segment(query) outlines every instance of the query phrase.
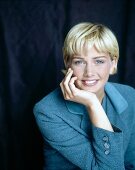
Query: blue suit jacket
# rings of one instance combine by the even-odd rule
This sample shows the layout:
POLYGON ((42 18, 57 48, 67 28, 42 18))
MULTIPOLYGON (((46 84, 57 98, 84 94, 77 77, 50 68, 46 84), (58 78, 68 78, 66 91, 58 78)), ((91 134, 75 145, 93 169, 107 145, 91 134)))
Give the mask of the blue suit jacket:
POLYGON ((135 169, 135 90, 131 87, 114 83, 107 83, 105 87, 106 97, 105 96, 102 104, 113 127, 114 132, 112 132, 93 126, 90 121, 86 108, 82 105, 74 102, 64 100, 61 90, 58 88, 45 97, 35 105, 34 110, 34 114, 38 125, 44 139, 45 144, 44 148, 45 166, 45 170, 70 170, 74 169, 93 170, 122 170, 126 169, 131 170, 135 169))

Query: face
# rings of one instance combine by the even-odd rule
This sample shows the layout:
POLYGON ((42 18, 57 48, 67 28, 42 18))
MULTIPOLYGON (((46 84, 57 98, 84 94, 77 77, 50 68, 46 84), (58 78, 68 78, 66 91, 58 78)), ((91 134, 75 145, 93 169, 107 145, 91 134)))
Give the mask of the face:
POLYGON ((108 80, 109 76, 113 71, 113 70, 116 65, 117 64, 115 60, 111 60, 109 54, 102 53, 98 52, 94 46, 93 47, 87 50, 88 51, 84 50, 84 54, 80 55, 76 55, 72 58, 70 66, 73 70, 73 74, 78 78, 75 83, 76 86, 80 89, 88 91, 96 94, 99 99, 102 98, 103 98, 104 92, 104 87, 106 83, 108 80))

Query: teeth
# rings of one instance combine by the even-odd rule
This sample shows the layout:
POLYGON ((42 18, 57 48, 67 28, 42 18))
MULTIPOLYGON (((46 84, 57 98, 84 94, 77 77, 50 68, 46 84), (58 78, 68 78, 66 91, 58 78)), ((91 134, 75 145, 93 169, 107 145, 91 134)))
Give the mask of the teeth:
POLYGON ((86 84, 92 84, 96 82, 96 80, 93 80, 89 81, 85 81, 86 84))

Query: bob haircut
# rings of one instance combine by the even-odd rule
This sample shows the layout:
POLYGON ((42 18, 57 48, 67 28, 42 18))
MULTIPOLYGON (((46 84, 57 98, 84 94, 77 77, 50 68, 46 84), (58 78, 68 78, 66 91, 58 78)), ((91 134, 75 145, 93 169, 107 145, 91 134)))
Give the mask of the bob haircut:
MULTIPOLYGON (((70 31, 68 33, 65 39, 63 49, 63 54, 64 62, 67 69, 71 60, 74 55, 79 55, 83 53, 85 47, 86 50, 92 47, 94 45, 98 52, 102 52, 108 54, 111 58, 111 60, 114 60, 118 61, 119 57, 119 48, 117 40, 114 34, 110 29, 105 26, 101 24, 87 22, 81 23, 80 23, 72 27, 70 31)), ((116 73, 117 72, 117 68, 115 68, 112 74, 116 73)))

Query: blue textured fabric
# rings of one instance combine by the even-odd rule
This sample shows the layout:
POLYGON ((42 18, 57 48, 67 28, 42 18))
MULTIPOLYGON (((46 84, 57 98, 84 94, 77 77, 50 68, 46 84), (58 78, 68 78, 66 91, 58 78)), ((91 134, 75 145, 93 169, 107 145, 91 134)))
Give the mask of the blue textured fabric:
POLYGON ((70 170, 74 169, 93 170, 124 170, 126 169, 131 170, 135 169, 135 106, 134 102, 135 98, 135 90, 131 87, 114 83, 107 83, 105 87, 105 96, 102 104, 112 125, 114 132, 112 132, 93 126, 90 121, 86 109, 83 105, 76 103, 64 100, 61 92, 60 88, 58 88, 45 97, 35 105, 34 109, 34 113, 37 123, 42 134, 45 142, 44 154, 45 158, 45 170, 60 170, 65 169, 70 170))

